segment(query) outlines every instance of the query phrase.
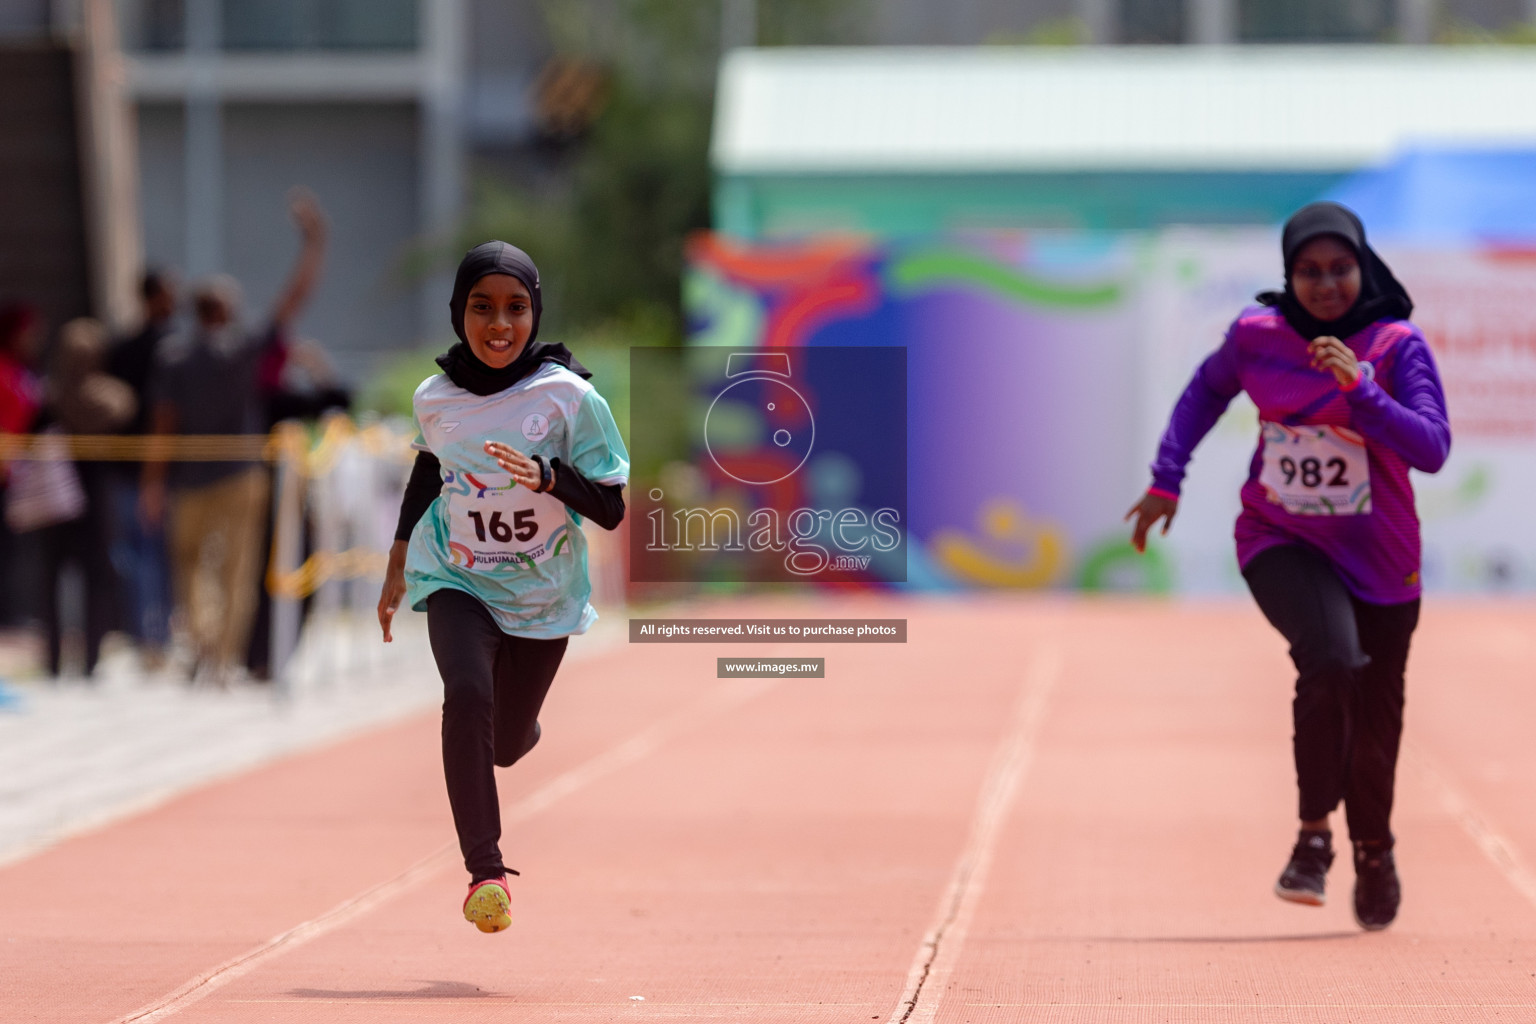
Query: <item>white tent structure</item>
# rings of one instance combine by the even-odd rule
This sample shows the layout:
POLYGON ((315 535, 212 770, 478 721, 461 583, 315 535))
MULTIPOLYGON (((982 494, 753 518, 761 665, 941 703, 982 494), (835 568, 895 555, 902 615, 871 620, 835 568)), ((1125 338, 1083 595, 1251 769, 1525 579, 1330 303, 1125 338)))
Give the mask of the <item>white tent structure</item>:
MULTIPOLYGON (((921 206, 926 183, 949 190, 967 179, 978 188, 956 198, 1007 211, 1010 189, 1025 212, 1042 188, 1055 208, 1072 205, 1068 177, 1101 176, 1087 185, 1142 194, 1132 210, 1164 223, 1163 207, 1189 212, 1188 185, 1210 198, 1214 221, 1252 220, 1244 211, 1268 210, 1264 190, 1275 191, 1283 207, 1321 191, 1343 174, 1387 161, 1405 145, 1536 145, 1536 51, 1513 47, 1073 47, 735 50, 721 67, 713 146, 719 227, 750 236, 776 233, 776 224, 818 219, 793 213, 797 203, 834 213, 881 231, 879 209, 860 214, 861 198, 878 204, 884 193, 870 185, 901 183, 921 206), (1222 217, 1223 204, 1235 206, 1235 217, 1222 217)), ((1081 223, 1087 226, 1148 226, 1098 215, 1090 187, 1081 223)))

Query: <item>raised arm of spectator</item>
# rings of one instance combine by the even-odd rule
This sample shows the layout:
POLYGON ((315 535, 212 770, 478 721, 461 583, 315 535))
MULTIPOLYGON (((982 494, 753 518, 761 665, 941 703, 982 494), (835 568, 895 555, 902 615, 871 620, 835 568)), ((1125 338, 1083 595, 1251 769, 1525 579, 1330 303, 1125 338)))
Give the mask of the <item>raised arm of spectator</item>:
POLYGON ((305 307, 319 278, 324 257, 328 230, 324 215, 315 196, 308 189, 296 188, 289 193, 289 212, 301 235, 301 250, 284 288, 276 301, 272 315, 272 322, 281 332, 289 329, 305 307))

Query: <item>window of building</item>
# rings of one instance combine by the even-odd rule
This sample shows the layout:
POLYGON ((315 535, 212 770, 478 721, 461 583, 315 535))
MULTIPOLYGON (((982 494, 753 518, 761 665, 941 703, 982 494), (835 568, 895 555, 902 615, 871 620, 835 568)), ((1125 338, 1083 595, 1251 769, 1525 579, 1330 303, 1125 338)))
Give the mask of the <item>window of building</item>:
POLYGON ((228 49, 264 50, 279 49, 410 49, 417 45, 418 0, 222 0, 224 45, 228 49))
POLYGON ((224 47, 233 50, 385 50, 414 49, 418 44, 419 0, 116 0, 121 18, 123 41, 128 48, 155 51, 180 49, 186 45, 189 7, 199 3, 215 3, 224 47))
POLYGON ((1172 44, 1185 42, 1187 38, 1186 21, 1187 0, 1118 0, 1118 41, 1127 44, 1172 44))
POLYGON ((1390 39, 1396 26, 1394 0, 1237 0, 1239 38, 1245 42, 1380 42, 1390 39))
POLYGON ((126 45, 147 50, 178 49, 185 45, 184 28, 185 6, 184 0, 120 0, 124 26, 123 38, 126 45))

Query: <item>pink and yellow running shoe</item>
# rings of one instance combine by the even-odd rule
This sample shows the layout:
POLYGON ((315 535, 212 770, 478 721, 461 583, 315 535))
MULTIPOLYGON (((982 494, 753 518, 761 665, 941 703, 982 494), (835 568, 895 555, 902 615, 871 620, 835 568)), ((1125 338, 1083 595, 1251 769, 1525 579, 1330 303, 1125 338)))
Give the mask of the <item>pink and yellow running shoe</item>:
POLYGON ((483 932, 493 933, 510 928, 510 895, 506 875, 471 883, 463 908, 464 917, 483 932))

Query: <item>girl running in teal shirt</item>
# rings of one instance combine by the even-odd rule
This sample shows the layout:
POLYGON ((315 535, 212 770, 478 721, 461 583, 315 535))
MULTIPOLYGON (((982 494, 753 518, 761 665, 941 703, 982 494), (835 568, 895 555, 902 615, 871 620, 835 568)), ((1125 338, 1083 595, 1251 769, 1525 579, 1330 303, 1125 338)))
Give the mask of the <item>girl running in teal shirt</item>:
POLYGON ((378 609, 385 642, 402 598, 427 613, 430 643, 444 684, 442 743, 447 790, 470 884, 463 915, 483 931, 497 932, 510 926, 508 876, 499 847, 501 828, 494 767, 512 765, 539 740, 538 714, 572 634, 585 633, 597 616, 590 603, 583 518, 612 531, 622 520, 629 458, 607 403, 591 385, 589 373, 563 345, 535 342, 542 305, 538 270, 525 252, 494 240, 469 251, 458 269, 449 309, 459 342, 436 361, 445 371, 422 382, 413 398, 418 456, 405 494, 378 609))

